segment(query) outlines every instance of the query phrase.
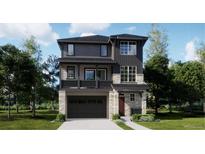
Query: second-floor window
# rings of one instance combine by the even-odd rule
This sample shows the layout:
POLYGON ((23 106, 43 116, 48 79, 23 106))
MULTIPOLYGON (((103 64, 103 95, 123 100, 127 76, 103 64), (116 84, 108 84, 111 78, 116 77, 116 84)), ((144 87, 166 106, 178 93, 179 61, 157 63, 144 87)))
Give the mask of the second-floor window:
POLYGON ((100 55, 104 57, 108 56, 107 47, 107 45, 101 45, 100 55))
POLYGON ((97 69, 97 72, 96 69, 85 69, 85 80, 96 80, 96 78, 99 80, 106 80, 106 69, 97 69))
POLYGON ((120 54, 123 55, 136 55, 136 42, 130 41, 121 41, 120 44, 120 54))
POLYGON ((74 54, 74 45, 72 44, 68 44, 68 56, 73 56, 74 54))
POLYGON ((135 82, 136 71, 136 67, 134 66, 121 66, 120 70, 121 76, 121 82, 135 82))
POLYGON ((67 78, 70 79, 75 79, 75 66, 68 66, 67 69, 67 78))

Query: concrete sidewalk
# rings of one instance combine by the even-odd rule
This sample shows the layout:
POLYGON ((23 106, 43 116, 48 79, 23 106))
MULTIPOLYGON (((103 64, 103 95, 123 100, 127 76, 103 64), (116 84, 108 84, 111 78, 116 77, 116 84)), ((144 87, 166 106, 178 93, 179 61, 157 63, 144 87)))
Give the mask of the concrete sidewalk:
POLYGON ((81 119, 77 118, 75 119, 70 119, 63 123, 58 129, 61 130, 121 130, 121 128, 115 124, 115 123, 108 119, 85 119, 87 118, 81 119))
POLYGON ((131 121, 130 118, 131 117, 121 117, 121 118, 125 123, 127 125, 132 128, 136 130, 152 130, 150 129, 145 127, 131 121))

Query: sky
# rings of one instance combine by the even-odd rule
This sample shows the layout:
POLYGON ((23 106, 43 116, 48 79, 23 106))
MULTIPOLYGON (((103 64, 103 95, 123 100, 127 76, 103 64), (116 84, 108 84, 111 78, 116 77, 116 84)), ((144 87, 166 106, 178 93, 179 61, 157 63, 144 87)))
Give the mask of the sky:
MULTIPOLYGON (((109 36, 110 35, 126 33, 140 35, 144 36, 148 36, 148 34, 151 29, 151 24, 149 23, 142 24, 138 23, 114 23, 116 24, 100 23, 96 24, 92 23, 87 24, 73 23, 70 24, 66 23, 50 23, 52 24, 44 23, 26 24, 2 23, 0 26, 0 46, 4 45, 9 43, 21 48, 24 40, 32 35, 36 37, 37 42, 40 44, 44 61, 50 55, 55 55, 60 56, 60 50, 57 44, 57 39, 62 38, 81 36, 95 35, 96 34, 109 36)), ((198 60, 198 57, 196 53, 196 48, 200 42, 205 42, 205 24, 187 24, 158 24, 160 29, 165 31, 167 33, 169 46, 168 47, 168 56, 172 62, 182 60, 180 61, 198 60)), ((144 62, 146 59, 146 50, 149 44, 149 40, 144 47, 144 62)))

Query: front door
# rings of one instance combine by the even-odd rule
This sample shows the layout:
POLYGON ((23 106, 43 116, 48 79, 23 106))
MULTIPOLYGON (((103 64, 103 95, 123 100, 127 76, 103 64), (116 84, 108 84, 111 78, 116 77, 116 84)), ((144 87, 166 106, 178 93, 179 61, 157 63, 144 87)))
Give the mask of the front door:
POLYGON ((119 112, 120 116, 124 116, 125 107, 124 102, 124 96, 120 96, 119 99, 119 112))

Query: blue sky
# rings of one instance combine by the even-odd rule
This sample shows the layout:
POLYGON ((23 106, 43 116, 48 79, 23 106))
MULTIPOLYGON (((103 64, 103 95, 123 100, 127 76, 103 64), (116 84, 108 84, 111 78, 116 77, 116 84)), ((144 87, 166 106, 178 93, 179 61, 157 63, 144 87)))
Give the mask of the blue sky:
MULTIPOLYGON (((110 35, 122 33, 129 33, 139 35, 147 36, 151 28, 151 24, 133 24, 135 23, 129 24, 125 23, 119 24, 121 23, 115 24, 72 24, 63 24, 59 23, 57 24, 51 23, 53 24, 0 24, 0 46, 9 43, 14 44, 21 49, 23 40, 31 35, 34 35, 41 46, 43 54, 43 59, 45 59, 48 55, 52 54, 60 56, 60 51, 56 41, 57 38, 63 38, 70 37, 91 35, 95 34, 106 35, 110 35)), ((169 58, 173 61, 177 61, 179 60, 184 61, 193 60, 197 60, 196 52, 195 52, 197 44, 198 44, 202 41, 205 42, 205 24, 159 24, 159 27, 163 30, 165 30, 168 35, 169 44, 168 51, 169 58)), ((149 43, 147 42, 144 48, 145 56, 146 60, 146 49, 149 43)))

